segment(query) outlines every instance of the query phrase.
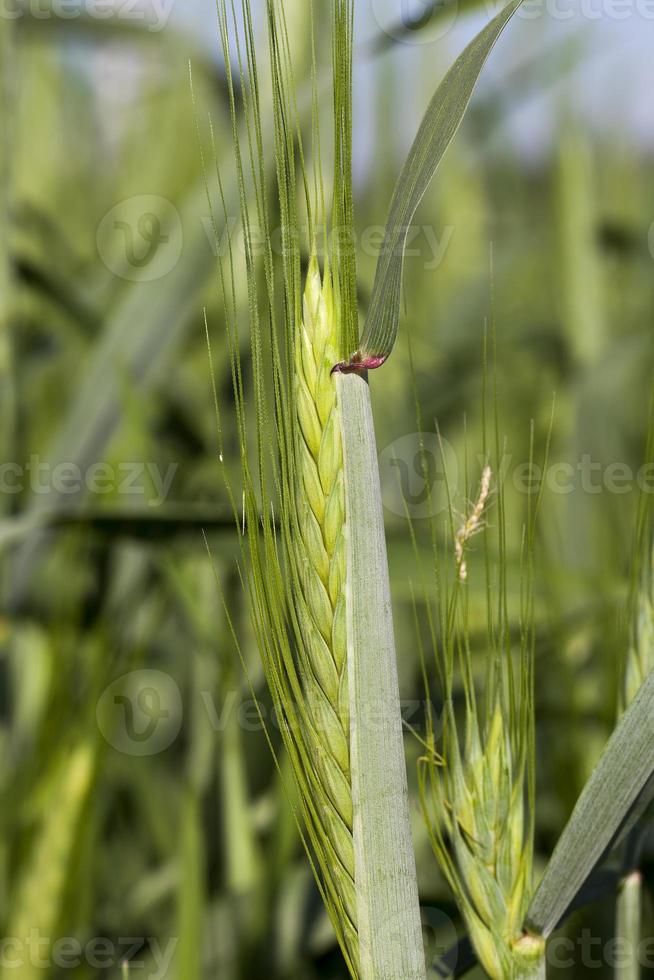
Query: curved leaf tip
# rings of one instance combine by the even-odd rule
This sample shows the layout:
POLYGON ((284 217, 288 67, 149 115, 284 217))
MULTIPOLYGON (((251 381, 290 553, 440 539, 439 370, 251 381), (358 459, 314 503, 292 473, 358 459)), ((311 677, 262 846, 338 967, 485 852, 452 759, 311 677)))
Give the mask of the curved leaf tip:
POLYGON ((368 315, 358 350, 346 363, 335 368, 343 373, 363 370, 364 361, 372 368, 380 366, 388 358, 394 346, 399 326, 404 257, 407 235, 416 211, 434 176, 441 159, 459 127, 482 69, 496 41, 523 0, 511 0, 473 39, 453 64, 437 88, 423 119, 415 140, 400 173, 393 194, 381 252, 378 260, 368 315))

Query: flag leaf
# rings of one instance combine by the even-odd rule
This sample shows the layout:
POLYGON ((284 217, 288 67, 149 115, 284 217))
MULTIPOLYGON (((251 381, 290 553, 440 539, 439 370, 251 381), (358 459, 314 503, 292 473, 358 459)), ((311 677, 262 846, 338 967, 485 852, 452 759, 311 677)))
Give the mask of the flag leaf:
POLYGON ((397 181, 391 202, 381 253, 378 261, 369 311, 359 349, 349 362, 356 367, 371 368, 380 366, 391 353, 397 336, 399 322, 404 255, 408 230, 416 211, 434 176, 445 151, 456 133, 472 95, 476 82, 491 51, 508 22, 521 4, 523 0, 512 0, 477 34, 450 68, 438 87, 425 114, 414 142, 397 181))

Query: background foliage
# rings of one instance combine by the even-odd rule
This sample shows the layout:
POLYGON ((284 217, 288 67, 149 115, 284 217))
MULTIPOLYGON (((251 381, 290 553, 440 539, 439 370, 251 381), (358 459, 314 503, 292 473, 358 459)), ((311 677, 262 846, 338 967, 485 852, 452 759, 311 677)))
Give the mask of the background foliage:
MULTIPOLYGON (((122 956, 126 937, 144 937, 133 975, 196 978, 341 978, 345 973, 296 833, 284 770, 276 770, 252 701, 252 689, 271 718, 257 656, 249 635, 221 466, 235 465, 236 434, 225 421, 225 459, 218 459, 204 316, 209 324, 217 389, 228 401, 230 386, 207 193, 218 203, 217 158, 228 203, 234 193, 226 95, 216 26, 209 17, 202 42, 172 21, 160 32, 128 17, 36 17, 31 7, 18 20, 1 19, 3 128, 0 215, 0 372, 2 461, 21 467, 23 490, 15 493, 16 471, 3 468, 0 533, 2 592, 0 634, 0 928, 4 937, 107 938, 122 956), (113 485, 102 492, 72 493, 56 464, 109 464, 113 485), (203 528, 249 668, 244 678, 202 536, 203 528), (126 465, 150 463, 129 491, 126 465), (173 480, 163 501, 156 480, 168 472, 173 480)), ((551 464, 572 464, 574 492, 557 492, 566 475, 561 469, 545 495, 537 545, 537 868, 549 854, 615 720, 621 657, 630 631, 626 612, 637 504, 634 482, 607 489, 607 466, 624 464, 634 476, 644 461, 653 358, 652 147, 615 112, 597 128, 578 109, 584 51, 573 31, 538 49, 538 25, 515 24, 529 54, 517 62, 502 41, 461 130, 416 217, 419 233, 407 260, 405 329, 394 357, 372 380, 384 488, 402 689, 408 722, 420 732, 425 697, 415 640, 412 590, 423 603, 397 480, 408 497, 419 545, 429 549, 412 382, 427 432, 444 438, 459 511, 480 473, 484 325, 495 324, 500 437, 505 440, 509 578, 517 567, 526 500, 517 467, 528 460, 531 419, 541 459, 556 390, 551 464), (514 139, 516 120, 538 115, 541 98, 547 98, 554 135, 529 152, 514 139)), ((358 46, 356 182, 360 296, 364 313, 374 271, 373 227, 381 225, 412 127, 457 46, 450 34, 421 45, 416 30, 398 42, 377 29, 358 46)), ((601 942, 612 934, 613 898, 609 894, 565 924, 572 964, 553 970, 556 977, 612 976, 601 942)), ((461 928, 452 900, 435 866, 416 807, 415 834, 426 937, 433 957, 461 928)), ((86 955, 77 967, 0 967, 1 978, 120 976, 119 955, 98 967, 86 955)), ((476 657, 484 662, 484 596, 473 579, 469 585, 476 657)), ((298 1, 294 27, 300 64, 307 12, 298 1)), ((413 788, 419 744, 407 729, 406 746, 413 788)))

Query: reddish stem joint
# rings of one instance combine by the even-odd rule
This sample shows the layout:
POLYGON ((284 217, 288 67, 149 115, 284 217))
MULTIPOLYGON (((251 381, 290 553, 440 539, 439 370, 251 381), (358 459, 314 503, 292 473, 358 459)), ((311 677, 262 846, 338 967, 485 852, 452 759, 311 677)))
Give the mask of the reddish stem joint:
POLYGON ((350 360, 337 363, 332 369, 330 373, 341 373, 345 374, 356 373, 362 373, 368 370, 373 370, 381 366, 387 360, 386 356, 364 356, 361 352, 357 351, 348 359, 350 360))

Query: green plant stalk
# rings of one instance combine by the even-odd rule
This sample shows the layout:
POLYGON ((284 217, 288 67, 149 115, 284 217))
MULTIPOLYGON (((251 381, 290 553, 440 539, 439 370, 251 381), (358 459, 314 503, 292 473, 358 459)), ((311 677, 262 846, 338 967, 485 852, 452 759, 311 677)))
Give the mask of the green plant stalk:
POLYGON ((582 128, 572 120, 566 123, 562 137, 556 173, 560 245, 561 306, 562 319, 576 364, 583 370, 591 369, 601 355, 606 341, 605 304, 602 296, 603 276, 596 239, 597 213, 597 195, 594 189, 592 150, 582 128))
POLYGON ((351 715, 351 763, 354 841, 360 951, 360 975, 365 980, 426 980, 415 862, 410 829, 407 783, 385 536, 370 394, 366 378, 356 375, 337 376, 345 473, 347 524, 347 607, 348 669, 351 715))
MULTIPOLYGON (((14 459, 15 401, 11 323, 12 266, 10 248, 10 212, 12 133, 14 61, 14 35, 13 22, 3 16, 0 20, 0 109, 3 121, 3 134, 0 146, 0 427, 0 455, 3 460, 14 459)), ((0 512, 7 512, 10 495, 1 495, 0 500, 0 512)))
POLYGON ((205 863, 201 818, 202 809, 200 796, 195 786, 190 785, 185 788, 181 808, 180 825, 180 858, 177 915, 179 942, 176 952, 177 974, 182 977, 200 976, 202 972, 202 948, 204 893, 202 873, 205 863))
POLYGON ((546 980, 546 948, 545 941, 542 937, 529 934, 525 934, 513 947, 514 956, 513 961, 515 972, 515 980, 546 980))
POLYGON ((639 980, 640 974, 640 968, 637 952, 639 946, 641 934, 642 879, 640 871, 634 871, 621 882, 617 900, 615 938, 619 948, 624 950, 624 959, 621 955, 616 965, 615 976, 617 980, 639 980))
POLYGON ((226 852, 226 877, 230 894, 238 898, 249 897, 250 910, 254 912, 256 903, 252 897, 260 883, 260 873, 255 836, 249 804, 242 736, 237 712, 233 712, 224 731, 221 749, 221 783, 223 794, 224 845, 226 852))
POLYGON ((526 963, 520 967, 516 967, 515 980, 546 980, 546 962, 544 954, 536 959, 531 963, 526 963))

